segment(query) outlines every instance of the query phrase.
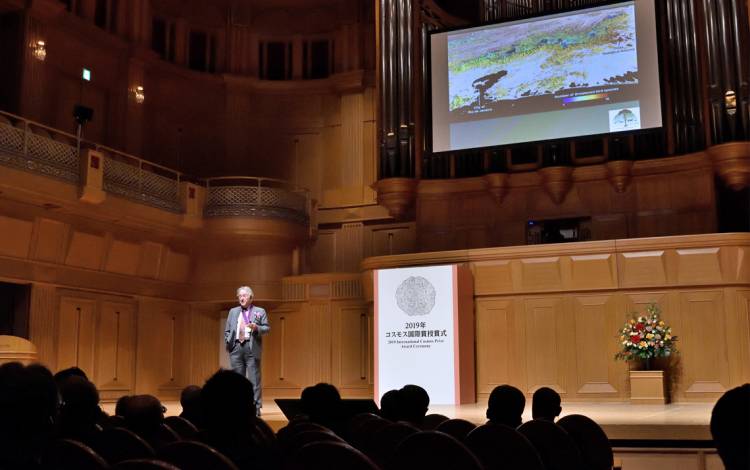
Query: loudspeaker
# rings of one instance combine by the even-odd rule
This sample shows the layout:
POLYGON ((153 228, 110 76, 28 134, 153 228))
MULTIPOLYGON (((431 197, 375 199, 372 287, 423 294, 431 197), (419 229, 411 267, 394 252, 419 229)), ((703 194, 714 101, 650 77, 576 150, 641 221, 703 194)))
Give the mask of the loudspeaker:
POLYGON ((92 120, 94 111, 93 109, 79 104, 75 104, 73 111, 73 116, 78 124, 82 125, 92 120))

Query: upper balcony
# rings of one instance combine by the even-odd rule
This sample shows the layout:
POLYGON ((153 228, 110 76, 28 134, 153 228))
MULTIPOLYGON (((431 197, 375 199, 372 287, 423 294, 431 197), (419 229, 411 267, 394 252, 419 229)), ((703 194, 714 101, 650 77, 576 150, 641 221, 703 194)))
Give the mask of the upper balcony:
MULTIPOLYGON (((211 238, 219 235, 246 238, 280 239, 296 244, 310 236, 311 200, 309 191, 278 179, 241 176, 210 178, 196 178, 96 143, 80 140, 72 135, 9 113, 0 112, 0 165, 75 186, 79 201, 104 206, 112 197, 158 210, 153 217, 163 220, 176 220, 180 227, 201 230, 211 238)), ((12 180, 4 183, 6 189, 15 185, 12 180)), ((42 191, 39 184, 34 186, 33 190, 42 191)))

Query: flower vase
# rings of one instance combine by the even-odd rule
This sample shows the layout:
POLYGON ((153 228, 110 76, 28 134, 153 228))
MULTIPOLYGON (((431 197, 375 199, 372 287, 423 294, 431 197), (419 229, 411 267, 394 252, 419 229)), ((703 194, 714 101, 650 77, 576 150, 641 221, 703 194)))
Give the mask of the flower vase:
POLYGON ((630 370, 630 400, 632 404, 666 404, 666 399, 664 377, 664 370, 651 370, 651 363, 650 358, 645 358, 643 365, 643 370, 630 370))

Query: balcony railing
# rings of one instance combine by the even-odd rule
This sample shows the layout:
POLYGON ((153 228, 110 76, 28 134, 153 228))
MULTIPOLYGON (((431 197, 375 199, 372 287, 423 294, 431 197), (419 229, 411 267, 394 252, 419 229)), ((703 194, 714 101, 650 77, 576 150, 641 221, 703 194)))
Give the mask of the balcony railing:
POLYGON ((109 148, 97 145, 96 149, 105 155, 104 162, 103 189, 107 192, 154 207, 177 213, 183 212, 179 197, 179 185, 184 176, 175 171, 109 148))
POLYGON ((75 144, 75 137, 40 124, 29 121, 4 113, 0 113, 0 164, 38 173, 57 178, 73 183, 78 183, 80 178, 78 153, 75 144))
POLYGON ((207 197, 203 216, 210 217, 243 216, 280 218, 287 219, 306 224, 310 210, 310 200, 308 191, 281 180, 266 178, 242 177, 223 177, 207 179, 207 197))
POLYGON ((78 150, 93 149, 102 154, 103 166, 103 191, 140 203, 175 213, 185 213, 180 197, 181 183, 186 180, 206 188, 206 200, 203 212, 204 217, 266 217, 283 219, 305 224, 309 222, 310 208, 310 192, 278 179, 250 177, 227 177, 204 179, 188 178, 182 173, 96 143, 85 141, 78 142, 75 136, 0 110, 0 164, 57 178, 73 184, 81 184, 81 158, 78 150))

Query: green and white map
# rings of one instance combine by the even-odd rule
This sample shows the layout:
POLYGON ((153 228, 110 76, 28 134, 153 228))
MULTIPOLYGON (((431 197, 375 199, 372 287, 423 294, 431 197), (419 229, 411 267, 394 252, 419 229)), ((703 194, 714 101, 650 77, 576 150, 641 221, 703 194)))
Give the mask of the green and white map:
POLYGON ((565 90, 586 89, 599 86, 638 84, 638 71, 634 4, 591 11, 564 17, 518 23, 504 27, 499 35, 497 29, 484 29, 452 35, 448 38, 449 111, 463 113, 490 111, 505 102, 530 97, 537 97, 555 94, 565 90))

